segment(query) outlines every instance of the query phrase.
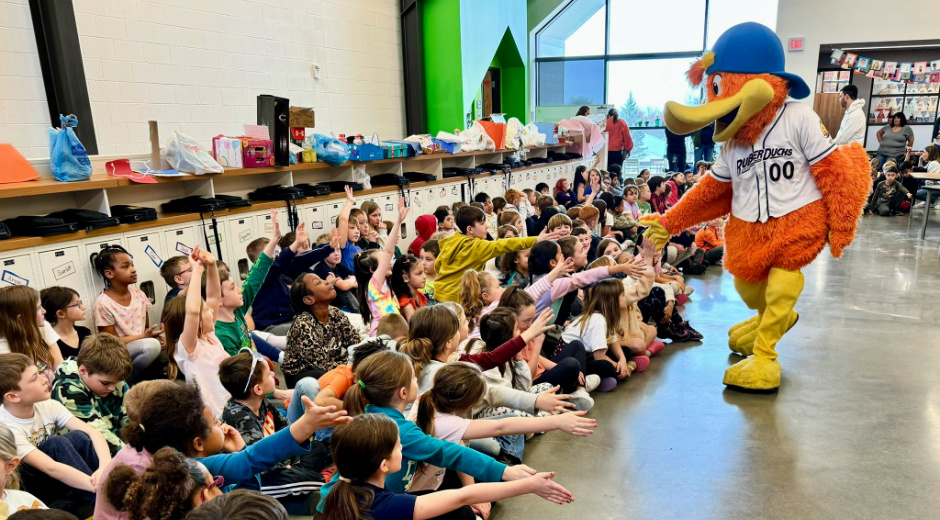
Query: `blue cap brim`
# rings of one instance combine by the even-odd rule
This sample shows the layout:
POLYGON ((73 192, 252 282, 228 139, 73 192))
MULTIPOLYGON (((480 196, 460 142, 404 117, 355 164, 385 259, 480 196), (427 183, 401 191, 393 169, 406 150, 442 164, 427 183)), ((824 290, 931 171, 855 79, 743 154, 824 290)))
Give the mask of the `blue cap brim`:
POLYGON ((794 74, 783 72, 772 72, 772 74, 787 80, 791 97, 797 99, 802 99, 808 97, 810 94, 810 90, 808 86, 802 78, 794 74))

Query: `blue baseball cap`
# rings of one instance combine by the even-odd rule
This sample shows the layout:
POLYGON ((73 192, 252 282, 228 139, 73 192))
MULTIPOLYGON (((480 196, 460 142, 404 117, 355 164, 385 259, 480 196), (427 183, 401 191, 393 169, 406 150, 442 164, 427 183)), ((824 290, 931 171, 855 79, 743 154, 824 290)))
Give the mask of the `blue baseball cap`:
POLYGON ((713 47, 714 62, 706 69, 706 73, 723 72, 753 74, 771 74, 787 80, 791 97, 798 99, 806 98, 810 93, 810 89, 801 77, 785 72, 785 60, 783 46, 778 36, 770 28, 755 22, 746 22, 731 27, 720 36, 713 47))

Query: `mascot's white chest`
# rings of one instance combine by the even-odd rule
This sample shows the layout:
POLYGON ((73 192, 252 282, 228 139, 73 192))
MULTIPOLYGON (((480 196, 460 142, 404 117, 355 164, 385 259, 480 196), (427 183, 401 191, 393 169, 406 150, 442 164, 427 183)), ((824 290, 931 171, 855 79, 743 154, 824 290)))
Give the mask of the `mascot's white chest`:
POLYGON ((778 111, 775 120, 765 128, 757 142, 752 145, 746 145, 732 141, 725 144, 712 169, 712 176, 719 181, 733 183, 732 213, 736 218, 750 222, 765 222, 771 217, 780 217, 823 198, 810 171, 811 166, 824 158, 836 148, 817 115, 807 106, 799 102, 791 101, 784 104, 778 111))

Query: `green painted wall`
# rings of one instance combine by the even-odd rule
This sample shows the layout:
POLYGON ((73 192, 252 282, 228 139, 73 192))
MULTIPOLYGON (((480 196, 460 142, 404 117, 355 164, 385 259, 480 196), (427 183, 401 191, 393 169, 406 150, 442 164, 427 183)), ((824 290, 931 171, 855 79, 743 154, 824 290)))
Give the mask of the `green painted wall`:
POLYGON ((462 89, 460 6, 459 0, 430 0, 422 3, 422 18, 424 42, 424 59, 427 114, 427 129, 433 135, 442 129, 449 132, 456 128, 465 128, 462 89))

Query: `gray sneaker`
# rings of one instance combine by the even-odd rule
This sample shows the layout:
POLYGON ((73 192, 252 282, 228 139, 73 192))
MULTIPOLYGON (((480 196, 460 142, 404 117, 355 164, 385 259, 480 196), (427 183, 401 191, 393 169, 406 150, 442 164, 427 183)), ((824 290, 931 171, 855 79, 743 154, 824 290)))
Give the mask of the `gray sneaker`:
POLYGON ((594 405, 594 401, 585 390, 579 390, 572 393, 570 401, 575 405, 575 411, 589 411, 594 405))
POLYGON ((600 385, 601 381, 601 377, 596 374, 590 374, 585 376, 585 388, 587 392, 592 392, 600 385))

